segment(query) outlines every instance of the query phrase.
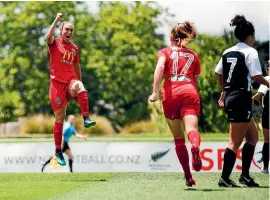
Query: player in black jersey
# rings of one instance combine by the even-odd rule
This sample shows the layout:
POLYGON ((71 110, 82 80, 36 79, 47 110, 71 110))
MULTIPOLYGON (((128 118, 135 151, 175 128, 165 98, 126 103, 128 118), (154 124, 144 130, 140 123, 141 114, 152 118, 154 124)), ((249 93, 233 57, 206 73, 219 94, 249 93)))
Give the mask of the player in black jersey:
POLYGON ((224 163, 221 177, 218 183, 220 187, 239 187, 229 178, 233 169, 236 159, 237 152, 244 138, 246 139, 242 152, 242 171, 239 182, 248 186, 249 187, 260 187, 249 174, 249 170, 252 160, 256 144, 258 140, 258 131, 252 116, 252 93, 251 78, 259 84, 270 85, 262 75, 261 67, 257 51, 251 47, 253 45, 255 38, 255 29, 251 22, 247 21, 244 16, 236 15, 231 21, 231 26, 235 26, 234 35, 239 41, 236 45, 228 49, 223 53, 222 57, 217 65, 215 70, 218 83, 222 91, 221 96, 218 102, 220 106, 225 108, 230 123, 229 142, 224 155, 224 163))
MULTIPOLYGON (((259 101, 263 96, 262 107, 263 105, 262 120, 262 125, 263 129, 264 141, 262 152, 263 163, 264 165, 261 170, 263 173, 268 174, 269 174, 269 87, 268 89, 265 85, 261 85, 256 95, 253 96, 253 100, 259 101)), ((265 66, 265 70, 268 76, 266 77, 265 77, 270 83, 270 67, 269 65, 270 61, 268 61, 268 62, 265 66)))

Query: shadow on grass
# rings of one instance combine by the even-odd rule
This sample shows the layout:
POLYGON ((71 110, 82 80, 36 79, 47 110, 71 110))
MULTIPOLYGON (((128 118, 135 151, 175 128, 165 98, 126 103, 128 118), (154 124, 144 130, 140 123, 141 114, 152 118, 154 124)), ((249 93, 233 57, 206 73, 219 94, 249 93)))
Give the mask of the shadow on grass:
POLYGON ((186 188, 183 190, 190 191, 199 191, 208 192, 223 191, 227 191, 223 189, 216 189, 202 188, 186 188))
POLYGON ((104 182, 109 180, 103 179, 93 179, 95 180, 91 179, 85 179, 81 180, 79 179, 76 179, 72 180, 63 180, 61 181, 68 182, 104 182))

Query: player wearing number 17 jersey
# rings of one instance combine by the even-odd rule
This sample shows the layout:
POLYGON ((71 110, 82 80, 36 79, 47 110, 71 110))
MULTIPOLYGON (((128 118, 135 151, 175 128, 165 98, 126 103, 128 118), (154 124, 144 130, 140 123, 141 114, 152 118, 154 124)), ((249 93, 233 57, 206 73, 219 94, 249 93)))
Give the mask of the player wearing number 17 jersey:
POLYGON ((195 182, 191 174, 189 164, 189 157, 185 142, 185 137, 182 128, 182 120, 184 123, 185 130, 192 145, 191 151, 192 153, 192 162, 194 170, 200 171, 202 164, 199 152, 200 142, 200 135, 198 131, 198 118, 200 111, 200 100, 197 88, 197 79, 200 73, 200 63, 199 58, 195 52, 186 47, 187 43, 196 36, 195 28, 193 24, 189 22, 183 22, 185 23, 180 23, 173 28, 171 32, 171 46, 160 50, 158 54, 158 61, 155 72, 154 77, 153 92, 149 98, 149 100, 153 102, 159 99, 159 86, 162 78, 165 78, 162 90, 162 101, 165 117, 174 137, 176 154, 184 171, 186 180, 186 185, 189 186, 195 185, 195 182))
POLYGON ((250 187, 257 187, 259 186, 249 174, 249 170, 252 160, 256 144, 258 140, 258 132, 254 121, 252 117, 252 92, 251 79, 259 83, 269 86, 269 84, 266 79, 262 76, 262 71, 257 51, 252 47, 255 39, 255 30, 251 22, 247 21, 244 16, 236 15, 231 21, 231 26, 236 26, 234 33, 235 37, 240 41, 236 45, 228 49, 223 53, 222 57, 216 67, 216 77, 219 85, 222 91, 221 97, 218 104, 223 107, 224 106, 230 123, 229 142, 224 155, 224 161, 222 175, 218 183, 220 187, 237 187, 237 185, 231 180, 229 178, 235 163, 237 152, 244 138, 247 140, 243 147, 242 154, 242 171, 239 182, 250 187))

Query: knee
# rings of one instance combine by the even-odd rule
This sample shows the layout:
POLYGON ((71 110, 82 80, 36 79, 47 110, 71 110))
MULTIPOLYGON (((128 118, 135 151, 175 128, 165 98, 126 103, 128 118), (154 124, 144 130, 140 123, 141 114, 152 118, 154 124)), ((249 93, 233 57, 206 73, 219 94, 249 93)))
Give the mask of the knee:
POLYGON ((55 122, 62 124, 64 123, 65 117, 65 113, 58 113, 56 114, 55 115, 55 122))
POLYGON ((228 143, 228 148, 235 152, 236 154, 241 144, 240 142, 239 144, 231 141, 231 142, 228 143))
POLYGON ((246 142, 254 146, 256 146, 256 145, 258 141, 258 136, 256 137, 246 139, 246 142))
POLYGON ((86 91, 86 89, 84 87, 83 83, 80 81, 77 80, 73 82, 71 88, 71 93, 75 95, 79 94, 78 93, 86 91))

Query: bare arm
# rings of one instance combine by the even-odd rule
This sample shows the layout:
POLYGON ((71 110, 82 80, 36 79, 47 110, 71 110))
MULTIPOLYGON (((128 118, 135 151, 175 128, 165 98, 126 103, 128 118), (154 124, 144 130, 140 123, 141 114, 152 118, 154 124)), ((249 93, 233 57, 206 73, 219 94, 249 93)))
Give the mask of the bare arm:
POLYGON ((269 81, 268 83, 267 79, 265 79, 262 75, 258 75, 251 78, 253 79, 253 80, 260 84, 265 85, 269 88, 269 81))
POLYGON ((215 73, 218 84, 221 89, 222 90, 221 95, 218 101, 218 105, 221 107, 225 106, 224 105, 224 100, 226 93, 226 91, 224 89, 223 76, 217 73, 215 73))
POLYGON ((159 94, 159 90, 160 84, 162 80, 164 74, 164 70, 165 66, 166 58, 165 56, 161 56, 158 60, 155 70, 154 77, 153 88, 153 92, 149 99, 149 100, 153 102, 157 100, 158 100, 159 94))
POLYGON ((82 82, 82 78, 80 64, 74 64, 74 70, 76 74, 80 81, 81 80, 82 82))
POLYGON ((76 133, 75 136, 81 139, 85 139, 86 140, 87 139, 87 135, 83 135, 83 134, 76 133))
POLYGON ((63 16, 63 15, 62 13, 58 13, 55 19, 49 29, 46 36, 47 40, 48 45, 49 44, 52 44, 54 40, 54 35, 53 35, 57 24, 63 16))
POLYGON ((264 95, 265 94, 259 92, 255 94, 252 98, 254 100, 259 101, 264 95))
POLYGON ((223 79, 222 75, 221 75, 217 73, 215 73, 216 77, 216 79, 220 88, 222 91, 223 92, 224 92, 224 88, 223 79))

